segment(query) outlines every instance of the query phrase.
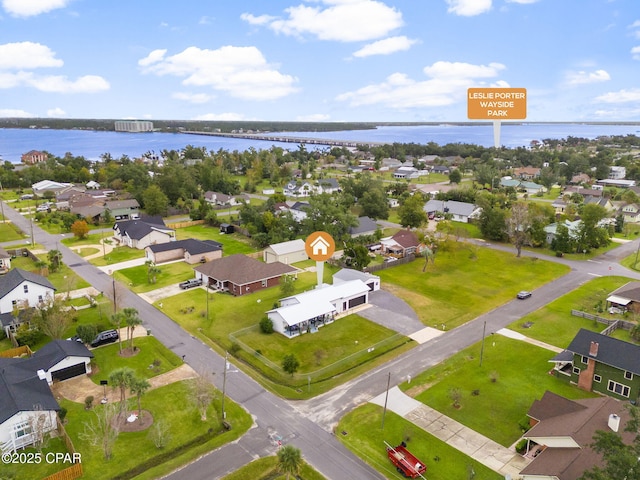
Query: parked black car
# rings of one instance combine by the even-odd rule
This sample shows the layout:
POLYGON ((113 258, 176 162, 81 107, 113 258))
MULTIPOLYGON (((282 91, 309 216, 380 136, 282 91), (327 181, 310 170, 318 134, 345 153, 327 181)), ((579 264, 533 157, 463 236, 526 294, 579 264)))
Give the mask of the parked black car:
POLYGON ((98 334, 94 340, 90 343, 91 347, 97 347, 105 344, 112 343, 117 341, 119 337, 117 330, 108 330, 102 332, 98 334))
POLYGON ((199 286, 203 284, 202 279, 192 279, 179 283, 179 287, 182 289, 187 289, 199 286))

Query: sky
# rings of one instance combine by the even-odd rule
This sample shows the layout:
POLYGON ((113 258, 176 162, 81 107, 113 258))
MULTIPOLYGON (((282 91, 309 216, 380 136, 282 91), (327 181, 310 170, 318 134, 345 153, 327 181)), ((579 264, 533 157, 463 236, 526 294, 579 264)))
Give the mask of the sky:
POLYGON ((526 88, 527 122, 592 121, 640 121, 640 2, 634 0, 193 0, 0 0, 0 117, 297 121, 342 122, 467 122, 467 89, 479 87, 526 88))

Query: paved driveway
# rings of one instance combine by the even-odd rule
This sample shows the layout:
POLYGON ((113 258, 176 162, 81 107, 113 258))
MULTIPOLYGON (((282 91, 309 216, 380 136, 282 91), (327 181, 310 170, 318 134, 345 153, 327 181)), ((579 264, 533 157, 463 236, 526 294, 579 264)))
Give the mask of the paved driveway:
POLYGON ((424 326, 413 309, 404 301, 389 292, 383 290, 380 290, 369 293, 369 301, 371 307, 358 312, 359 315, 369 320, 405 335, 410 335, 424 328, 424 326))

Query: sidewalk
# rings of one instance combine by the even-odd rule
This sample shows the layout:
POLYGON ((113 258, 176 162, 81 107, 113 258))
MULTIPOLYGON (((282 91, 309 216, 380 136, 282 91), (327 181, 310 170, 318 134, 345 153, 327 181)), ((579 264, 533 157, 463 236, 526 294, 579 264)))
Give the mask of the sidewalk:
MULTIPOLYGON (((504 476, 509 475, 513 479, 520 478, 519 472, 531 461, 513 451, 504 447, 450 418, 412 398, 403 393, 398 387, 394 387, 388 391, 387 408, 397 414, 456 449, 504 476)), ((374 404, 384 406, 386 391, 369 401, 374 404)))

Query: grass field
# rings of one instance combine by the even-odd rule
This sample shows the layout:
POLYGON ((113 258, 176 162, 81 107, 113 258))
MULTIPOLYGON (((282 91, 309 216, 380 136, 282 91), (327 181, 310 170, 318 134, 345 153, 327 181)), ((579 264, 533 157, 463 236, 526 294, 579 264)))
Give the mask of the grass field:
POLYGON ((141 258, 145 256, 145 251, 133 248, 123 246, 121 247, 117 247, 103 257, 98 257, 90 260, 90 263, 96 266, 105 266, 136 259, 141 258))
MULTIPOLYGON (((606 299, 611 292, 630 281, 627 277, 597 277, 592 280, 552 302, 511 324, 509 328, 530 337, 561 348, 567 347, 578 331, 582 328, 598 332, 602 331, 606 326, 593 321, 571 315, 572 308, 612 319, 621 318, 621 315, 611 315, 606 312, 596 312, 596 306, 606 306, 606 299)), ((628 334, 626 340, 629 341, 628 334)))
POLYGON ((472 319, 514 298, 519 290, 532 290, 568 272, 568 267, 550 262, 522 257, 516 259, 515 254, 479 247, 461 242, 450 242, 450 251, 441 251, 436 255, 435 263, 429 263, 425 272, 421 272, 425 263, 423 259, 377 272, 381 279, 382 288, 390 291, 409 303, 425 325, 440 327, 443 323, 447 330, 463 324, 472 319))
POLYGON ((214 240, 223 244, 223 254, 226 256, 238 253, 245 254, 252 253, 256 251, 250 243, 249 239, 237 233, 231 234, 220 234, 218 227, 210 227, 203 225, 196 225, 189 227, 181 228, 176 231, 176 236, 177 240, 192 238, 203 240, 214 240))
MULTIPOLYGON (((119 346, 117 342, 92 350, 95 363, 98 367, 98 372, 90 376, 95 384, 100 384, 100 380, 107 380, 111 372, 122 367, 128 367, 133 369, 137 377, 147 379, 169 371, 181 365, 182 361, 179 357, 169 350, 153 336, 134 338, 134 346, 139 349, 139 353, 130 357, 123 357, 118 354, 119 346), (150 368, 157 359, 159 363, 157 368, 150 368)), ((127 349, 129 343, 123 335, 122 342, 122 347, 127 349)), ((137 329, 143 329, 139 325, 137 329)))
MULTIPOLYGON (((278 474, 277 466, 278 462, 277 456, 270 456, 257 459, 247 465, 224 477, 223 480, 244 480, 248 479, 255 480, 286 480, 286 474, 278 474)), ((304 461, 300 471, 296 478, 303 480, 324 480, 324 477, 304 461)))
POLYGON ((157 289, 181 282, 194 277, 193 265, 183 262, 177 262, 158 266, 156 267, 161 271, 156 276, 156 283, 150 283, 148 276, 148 266, 144 265, 118 270, 114 273, 116 280, 121 281, 127 285, 134 293, 142 293, 157 289))
MULTIPOLYGON (((506 447, 512 445, 523 433, 521 425, 526 424, 526 414, 534 400, 540 398, 548 390, 571 399, 593 397, 597 395, 579 389, 548 374, 554 365, 548 361, 555 356, 554 352, 520 341, 494 334, 487 337, 480 367, 481 342, 454 355, 441 364, 422 373, 412 380, 411 386, 421 385, 430 387, 415 395, 416 399, 506 447), (450 393, 452 389, 459 389, 462 395, 459 408, 454 408, 450 393)), ((412 391, 404 382, 400 389, 412 391)))
MULTIPOLYGON (((80 434, 84 429, 84 423, 95 419, 94 412, 85 410, 83 405, 63 400, 60 404, 68 409, 66 429, 72 440, 76 449, 81 453, 84 472, 83 479, 97 479, 112 478, 156 457, 160 465, 142 470, 137 478, 158 478, 178 465, 194 459, 206 452, 240 437, 251 426, 251 418, 242 408, 227 399, 225 405, 227 420, 233 427, 230 431, 224 431, 220 419, 220 405, 221 397, 219 393, 209 409, 206 422, 201 421, 199 414, 189 401, 185 382, 177 382, 164 387, 148 391, 142 398, 142 408, 151 412, 155 422, 164 422, 169 426, 170 440, 166 447, 161 450, 156 448, 149 437, 149 431, 121 433, 116 441, 111 461, 105 461, 101 449, 92 446, 80 438, 80 434), (205 435, 209 429, 214 433, 210 440, 201 442, 169 461, 162 463, 161 456, 174 451, 179 454, 181 446, 200 435, 205 435)), ((16 478, 34 478, 27 475, 16 478)))
POLYGON ((409 450, 427 466, 426 477, 430 480, 472 479, 477 480, 501 480, 505 477, 493 471, 392 412, 386 411, 384 429, 382 429, 382 407, 371 404, 366 404, 350 412, 341 419, 336 429, 336 437, 359 457, 390 479, 402 478, 388 459, 384 442, 387 442, 395 446, 405 441, 409 450), (476 473, 471 476, 471 471, 476 473))
POLYGON ((0 238, 2 242, 15 241, 21 240, 25 239, 25 234, 17 227, 12 223, 0 223, 0 238))
MULTIPOLYGON (((270 288, 240 297, 234 297, 229 294, 209 293, 209 319, 206 315, 207 291, 198 288, 186 291, 155 304, 158 308, 162 303, 162 311, 188 331, 216 346, 222 351, 232 349, 234 345, 228 335, 246 328, 255 328, 263 316, 282 296, 280 288, 270 288)), ((241 338, 270 358, 279 367, 284 355, 293 352, 304 367, 314 371, 332 362, 336 362, 356 351, 366 350, 368 340, 390 338, 394 333, 354 315, 356 330, 350 327, 350 319, 344 318, 319 329, 318 333, 303 335, 292 340, 275 333, 267 337, 257 332, 251 332, 241 338), (317 344, 318 348, 308 348, 310 343, 317 344)), ((254 367, 246 370, 267 387, 288 398, 306 398, 324 392, 411 347, 413 343, 402 337, 396 341, 394 337, 386 349, 381 348, 367 355, 365 367, 346 363, 337 372, 343 374, 317 383, 314 378, 309 389, 306 375, 291 376, 287 374, 278 373, 278 378, 273 378, 274 370, 266 367, 261 360, 241 351, 236 353, 243 362, 250 364, 254 367), (392 353, 386 353, 390 347, 392 353)), ((297 293, 308 290, 315 284, 316 276, 312 271, 299 274, 295 284, 297 293)), ((325 281, 330 282, 333 269, 327 265, 325 269, 325 281)))

